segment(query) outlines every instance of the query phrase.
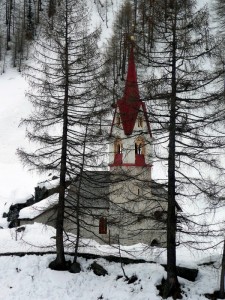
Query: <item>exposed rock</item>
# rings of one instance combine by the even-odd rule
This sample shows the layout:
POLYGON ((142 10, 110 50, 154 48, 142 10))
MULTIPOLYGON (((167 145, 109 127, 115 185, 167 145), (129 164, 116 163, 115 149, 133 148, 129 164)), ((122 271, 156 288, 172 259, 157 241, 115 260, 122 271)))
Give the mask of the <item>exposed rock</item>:
MULTIPOLYGON (((54 194, 59 192, 59 184, 58 186, 51 188, 47 189, 45 186, 41 187, 39 186, 35 187, 35 203, 40 201, 54 194)), ((66 187, 68 187, 69 186, 71 182, 69 181, 66 182, 66 187)), ((57 179, 57 177, 55 176, 52 177, 55 179, 57 179)))
POLYGON ((81 267, 79 263, 77 262, 73 263, 72 264, 69 271, 71 273, 80 273, 81 271, 81 267))
POLYGON ((24 226, 18 228, 17 227, 16 232, 21 232, 25 231, 26 227, 24 226))
POLYGON ((182 299, 182 293, 179 282, 176 282, 172 287, 163 277, 161 284, 157 286, 157 288, 159 291, 159 295, 164 299, 171 297, 175 300, 180 299, 182 299))
POLYGON ((53 270, 62 271, 66 271, 70 270, 71 266, 71 261, 66 261, 63 263, 59 263, 55 260, 49 263, 49 268, 53 270))
MULTIPOLYGON (((184 278, 190 281, 193 281, 194 282, 198 274, 198 269, 192 269, 184 267, 179 266, 175 267, 177 268, 177 276, 184 278)), ((167 266, 166 265, 162 265, 165 269, 166 270, 167 270, 167 266)))
MULTIPOLYGON (((44 186, 42 187, 38 186, 36 187, 35 188, 35 195, 30 198, 24 203, 19 203, 11 205, 8 213, 3 212, 3 217, 7 217, 7 221, 11 223, 9 223, 9 228, 11 228, 19 226, 20 224, 18 219, 20 210, 26 207, 33 205, 33 204, 42 200, 54 194, 59 192, 59 186, 49 189, 48 189, 44 186)), ((68 187, 70 185, 70 181, 67 181, 66 183, 66 187, 68 187)), ((57 177, 56 176, 52 176, 55 177, 51 179, 57 179, 57 177)))
POLYGON ((93 270, 94 274, 98 276, 103 276, 108 275, 108 273, 102 266, 95 262, 93 262, 90 267, 91 270, 93 270))
POLYGON ((205 294, 205 296, 207 299, 214 300, 221 299, 225 299, 225 293, 221 298, 220 292, 219 291, 215 291, 215 292, 211 294, 207 293, 209 294, 205 294))
POLYGON ((137 275, 135 274, 133 275, 128 279, 127 283, 130 284, 136 282, 138 279, 137 275))
POLYGON ((32 195, 32 197, 28 199, 25 203, 21 203, 13 204, 10 206, 9 211, 7 215, 7 221, 10 222, 9 227, 9 228, 13 228, 14 227, 19 226, 19 223, 17 219, 18 219, 20 210, 34 203, 34 198, 32 195))
POLYGON ((36 188, 35 186, 35 202, 38 202, 43 199, 47 197, 48 197, 49 193, 47 189, 44 187, 40 188, 42 187, 37 186, 36 188))

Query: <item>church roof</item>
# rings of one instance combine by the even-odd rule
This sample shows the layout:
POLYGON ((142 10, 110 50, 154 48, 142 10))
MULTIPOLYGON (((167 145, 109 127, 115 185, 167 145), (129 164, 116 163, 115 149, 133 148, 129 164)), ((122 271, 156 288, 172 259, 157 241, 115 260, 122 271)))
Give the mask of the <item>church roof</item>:
POLYGON ((127 135, 131 135, 137 118, 138 112, 142 103, 140 99, 139 91, 138 86, 137 79, 136 66, 135 68, 134 53, 133 48, 132 46, 130 53, 128 64, 128 70, 127 75, 124 92, 123 98, 117 101, 117 105, 119 108, 121 118, 123 126, 124 132, 127 135))
MULTIPOLYGON (((121 182, 121 178, 122 176, 124 181, 128 180, 133 178, 126 177, 126 174, 122 174, 118 178, 118 174, 114 177, 110 171, 84 171, 82 177, 79 174, 76 178, 71 184, 68 190, 68 194, 66 202, 66 206, 68 207, 76 205, 78 192, 78 187, 80 187, 80 202, 79 204, 81 208, 93 209, 97 209, 108 210, 110 206, 110 185, 117 182, 121 182), (82 184, 79 186, 80 179, 82 184)), ((34 219, 41 215, 48 210, 57 208, 58 200, 58 193, 57 193, 33 205, 22 210, 19 219, 34 219)), ((151 179, 150 187, 151 185, 151 190, 152 200, 163 201, 161 202, 167 201, 167 191, 166 186, 158 183, 151 179)), ((176 207, 178 211, 182 211, 178 204, 176 202, 176 207)))
POLYGON ((80 189, 80 203, 81 207, 105 209, 109 208, 109 197, 110 175, 110 171, 84 171, 82 175, 78 175, 75 181, 71 185, 68 192, 68 201, 72 200, 73 201, 77 202, 78 189, 80 189))
MULTIPOLYGON (((110 206, 110 185, 115 184, 119 182, 124 182, 134 179, 125 173, 122 172, 120 175, 111 173, 110 171, 86 171, 83 172, 81 184, 80 189, 80 203, 81 207, 101 209, 108 209, 110 206)), ((151 179, 150 188, 151 186, 152 201, 156 197, 157 201, 167 201, 167 191, 164 185, 158 183, 151 179)), ((68 199, 71 199, 77 201, 77 189, 79 185, 80 175, 78 175, 76 181, 73 183, 71 185, 68 192, 68 199)))

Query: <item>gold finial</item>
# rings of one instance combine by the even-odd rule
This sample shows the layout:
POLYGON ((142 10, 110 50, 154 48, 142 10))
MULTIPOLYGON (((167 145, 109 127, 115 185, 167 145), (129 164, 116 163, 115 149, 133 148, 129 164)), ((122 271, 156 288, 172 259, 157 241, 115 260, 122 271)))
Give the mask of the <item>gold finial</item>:
POLYGON ((135 39, 134 35, 135 33, 135 25, 133 22, 132 27, 130 38, 131 43, 134 45, 135 39))

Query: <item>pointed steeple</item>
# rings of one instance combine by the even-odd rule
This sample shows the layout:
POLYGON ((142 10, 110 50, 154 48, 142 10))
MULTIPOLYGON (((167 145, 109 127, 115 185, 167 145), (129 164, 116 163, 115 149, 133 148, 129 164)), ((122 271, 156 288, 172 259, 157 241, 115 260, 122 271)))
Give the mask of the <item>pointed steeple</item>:
POLYGON ((136 121, 139 109, 142 103, 140 99, 139 91, 138 87, 137 78, 136 68, 135 64, 133 46, 131 48, 128 64, 128 69, 123 98, 117 101, 117 105, 118 105, 121 118, 125 135, 131 135, 136 121))
POLYGON ((128 68, 126 81, 124 93, 124 97, 123 98, 128 102, 140 101, 140 97, 139 92, 137 81, 137 76, 135 62, 134 58, 134 54, 133 45, 131 48, 128 64, 128 68))

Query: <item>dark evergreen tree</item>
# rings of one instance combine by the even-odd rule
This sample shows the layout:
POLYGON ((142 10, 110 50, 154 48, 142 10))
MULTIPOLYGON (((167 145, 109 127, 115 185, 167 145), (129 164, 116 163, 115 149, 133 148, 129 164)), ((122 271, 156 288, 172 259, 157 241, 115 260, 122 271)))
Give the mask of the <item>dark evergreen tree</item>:
MULTIPOLYGON (((143 0, 136 4, 130 1, 133 13, 133 34, 135 38, 135 54, 139 63, 140 77, 143 85, 141 89, 147 92, 142 95, 149 107, 150 115, 155 143, 161 150, 155 153, 153 160, 164 162, 167 166, 167 180, 163 181, 168 190, 167 235, 167 279, 163 296, 165 298, 176 293, 179 289, 176 270, 177 222, 181 222, 181 218, 177 219, 176 206, 178 202, 182 208, 182 203, 186 203, 191 200, 198 201, 207 198, 214 198, 218 199, 223 191, 221 181, 215 180, 204 171, 209 168, 215 175, 223 176, 222 167, 218 153, 218 148, 223 149, 225 144, 224 133, 221 123, 224 117, 224 109, 217 90, 221 71, 212 70, 208 68, 210 61, 217 52, 218 43, 210 33, 207 7, 197 10, 195 1, 190 0, 182 1, 175 0, 161 1, 151 1, 143 0)), ((182 233, 203 234, 208 234, 208 227, 205 231, 203 226, 196 228, 197 224, 190 215, 182 218, 183 224, 182 233)), ((111 42, 111 46, 123 41, 116 32, 121 29, 119 23, 111 42)), ((119 58, 111 55, 114 65, 118 65, 119 58)), ((120 60, 123 55, 119 54, 120 60)))
MULTIPOLYGON (((67 269, 65 260, 63 238, 65 210, 66 180, 74 177, 79 173, 83 163, 83 133, 89 125, 96 129, 96 119, 93 127, 94 117, 101 108, 96 101, 95 86, 95 81, 98 76, 99 58, 97 43, 99 35, 99 30, 89 31, 89 23, 88 8, 86 2, 82 0, 67 0, 62 2, 54 17, 54 30, 50 19, 46 17, 39 39, 36 43, 34 54, 36 64, 29 66, 26 72, 31 86, 28 96, 34 106, 35 112, 22 122, 29 127, 28 134, 29 139, 41 145, 34 153, 28 153, 20 149, 18 153, 23 161, 35 167, 40 171, 53 170, 60 175, 60 186, 56 225, 56 238, 57 258, 49 266, 54 269, 67 269)), ((87 156, 85 163, 88 164, 87 156)), ((88 155, 86 149, 84 154, 88 155)))
MULTIPOLYGON (((153 30, 155 34, 154 44, 147 56, 150 67, 151 77, 147 79, 147 86, 149 93, 147 97, 151 99, 151 107, 152 117, 158 125, 156 136, 168 144, 168 156, 164 157, 168 162, 168 204, 167 227, 167 278, 163 298, 176 293, 179 286, 176 273, 176 234, 177 230, 176 201, 182 205, 182 201, 194 200, 212 196, 210 191, 213 184, 208 175, 204 173, 205 168, 210 168, 218 172, 221 167, 216 155, 218 147, 224 148, 224 131, 217 135, 216 128, 222 120, 218 110, 218 100, 215 95, 215 88, 212 84, 218 82, 218 72, 209 70, 205 65, 210 61, 210 55, 214 55, 217 44, 209 34, 208 15, 207 7, 196 11, 196 1, 181 1, 173 0, 171 1, 158 1, 154 6, 154 19, 159 21, 154 22, 153 30), (166 16, 162 19, 162 10, 166 16)), ((218 197, 219 186, 213 192, 213 197, 218 197)), ((139 50, 145 58, 146 48, 139 50)))
POLYGON ((31 0, 28 0, 28 3, 26 5, 26 35, 25 33, 26 39, 31 40, 34 38, 34 24, 35 26, 34 17, 34 9, 33 4, 31 0))

